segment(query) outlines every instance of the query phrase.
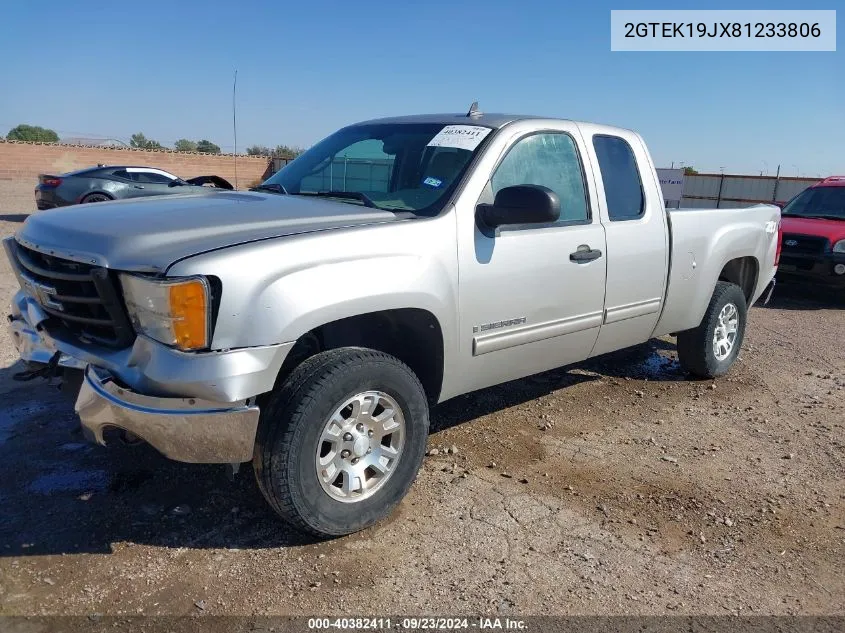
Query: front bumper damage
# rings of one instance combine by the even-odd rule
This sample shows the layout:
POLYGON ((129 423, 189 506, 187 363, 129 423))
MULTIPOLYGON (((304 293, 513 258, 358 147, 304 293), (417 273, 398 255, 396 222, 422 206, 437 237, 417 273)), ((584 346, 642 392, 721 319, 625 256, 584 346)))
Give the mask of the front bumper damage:
POLYGON ((87 366, 75 408, 81 420, 84 433, 89 440, 104 445, 103 430, 114 428, 127 431, 146 441, 168 458, 183 462, 202 463, 238 463, 251 460, 259 416, 259 408, 244 401, 222 406, 218 403, 190 398, 166 398, 142 395, 119 385, 108 371, 87 366))
MULTIPOLYGON (((53 340, 39 327, 48 317, 35 302, 26 302, 26 318, 22 315, 17 302, 13 302, 13 313, 8 316, 10 334, 22 361, 29 363, 48 364, 58 350, 53 340)), ((65 353, 61 353, 58 362, 58 366, 70 369, 85 369, 85 363, 65 353)))
POLYGON ((238 463, 251 460, 260 410, 254 403, 255 396, 271 390, 283 362, 293 343, 204 353, 184 353, 140 336, 130 348, 123 350, 91 350, 58 331, 50 332, 48 317, 37 302, 22 290, 13 299, 8 326, 22 361, 45 365, 59 352, 58 367, 84 371, 84 376, 75 407, 87 438, 104 445, 104 430, 115 429, 126 431, 142 439, 171 459, 195 463, 238 463))

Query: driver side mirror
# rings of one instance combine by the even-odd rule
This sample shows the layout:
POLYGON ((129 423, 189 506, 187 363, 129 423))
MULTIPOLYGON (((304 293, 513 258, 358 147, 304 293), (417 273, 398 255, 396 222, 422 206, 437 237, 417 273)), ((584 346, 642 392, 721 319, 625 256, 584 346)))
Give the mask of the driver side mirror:
POLYGON ((556 222, 560 217, 561 210, 559 196, 549 188, 538 185, 518 185, 503 188, 496 194, 493 205, 479 204, 476 211, 477 219, 487 227, 494 228, 505 225, 538 224, 556 222))

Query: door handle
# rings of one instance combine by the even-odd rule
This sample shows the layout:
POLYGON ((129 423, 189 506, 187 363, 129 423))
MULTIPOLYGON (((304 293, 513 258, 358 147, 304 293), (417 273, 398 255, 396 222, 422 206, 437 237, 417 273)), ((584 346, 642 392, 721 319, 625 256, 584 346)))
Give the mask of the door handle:
POLYGON ((134 185, 134 188, 140 189, 144 189, 144 186, 140 185, 134 185))
POLYGON ((571 261, 580 264, 589 262, 597 259, 602 256, 602 251, 597 249, 591 249, 589 245, 580 245, 575 252, 571 253, 569 257, 571 261))

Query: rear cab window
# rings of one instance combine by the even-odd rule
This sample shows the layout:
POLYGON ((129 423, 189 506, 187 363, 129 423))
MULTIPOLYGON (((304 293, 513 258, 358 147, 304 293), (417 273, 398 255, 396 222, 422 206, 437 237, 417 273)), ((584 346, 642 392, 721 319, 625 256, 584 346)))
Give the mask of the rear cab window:
POLYGON ((633 150, 627 141, 619 137, 610 135, 594 135, 593 146, 598 159, 610 221, 634 220, 642 217, 645 211, 645 202, 644 189, 633 150))

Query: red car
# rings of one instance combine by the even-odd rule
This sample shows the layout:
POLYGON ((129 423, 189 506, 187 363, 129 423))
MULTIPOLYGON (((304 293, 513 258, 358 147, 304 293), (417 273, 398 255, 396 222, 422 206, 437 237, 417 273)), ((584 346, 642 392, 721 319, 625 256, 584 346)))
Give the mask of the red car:
POLYGON ((803 191, 795 197, 783 208, 781 221, 782 247, 778 273, 779 280, 809 283, 832 287, 845 292, 845 175, 827 178, 803 191))

